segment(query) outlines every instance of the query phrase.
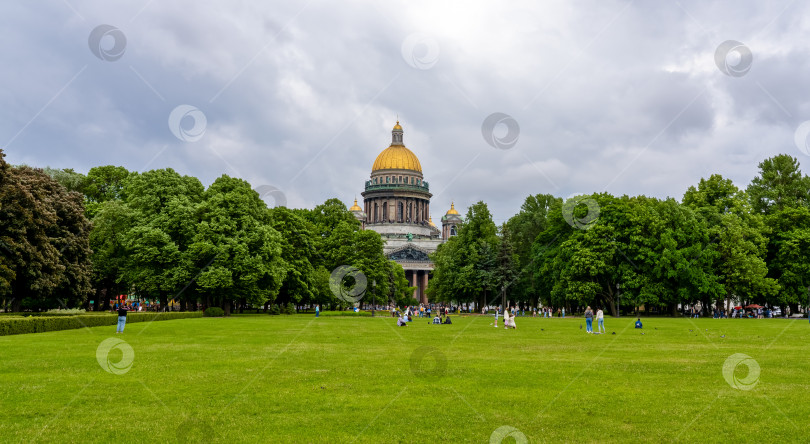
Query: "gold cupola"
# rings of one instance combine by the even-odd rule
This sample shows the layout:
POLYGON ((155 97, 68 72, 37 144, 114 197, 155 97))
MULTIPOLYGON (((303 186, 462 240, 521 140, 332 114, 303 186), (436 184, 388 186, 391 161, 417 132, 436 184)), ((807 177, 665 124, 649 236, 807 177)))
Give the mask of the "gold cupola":
POLYGON ((421 165, 416 155, 403 144, 403 131, 398 120, 392 131, 392 144, 377 156, 372 168, 372 173, 381 170, 393 169, 396 170, 408 170, 415 171, 422 173, 421 165))

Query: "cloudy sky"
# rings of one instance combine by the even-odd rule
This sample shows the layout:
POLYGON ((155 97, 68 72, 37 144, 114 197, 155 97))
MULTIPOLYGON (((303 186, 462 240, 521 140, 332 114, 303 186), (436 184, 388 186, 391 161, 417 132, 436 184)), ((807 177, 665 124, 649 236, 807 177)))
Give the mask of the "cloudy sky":
POLYGON ((224 173, 281 190, 289 207, 311 207, 333 196, 349 204, 362 190, 376 155, 390 143, 390 131, 398 115, 404 129, 406 145, 418 155, 433 195, 432 216, 439 218, 454 199, 460 210, 481 199, 489 204, 497 222, 514 215, 527 194, 548 193, 563 197, 591 191, 681 198, 687 187, 715 172, 744 187, 756 175, 758 161, 786 152, 810 167, 802 123, 810 119, 810 4, 793 1, 547 1, 507 2, 365 1, 253 2, 52 0, 33 2, 14 0, 0 3, 0 144, 10 163, 87 170, 93 166, 112 164, 139 171, 168 167, 199 178, 206 185, 224 173))

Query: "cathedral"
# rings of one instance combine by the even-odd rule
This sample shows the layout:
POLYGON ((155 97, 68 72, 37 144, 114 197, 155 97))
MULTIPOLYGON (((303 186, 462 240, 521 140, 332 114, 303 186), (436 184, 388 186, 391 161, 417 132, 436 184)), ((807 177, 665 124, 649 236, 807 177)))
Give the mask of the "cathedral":
POLYGON ((424 178, 420 162, 415 154, 403 144, 403 130, 398 121, 392 131, 392 143, 379 154, 373 164, 370 177, 365 183, 365 189, 361 194, 363 198, 363 208, 359 206, 356 198, 350 210, 360 221, 364 229, 372 230, 380 234, 384 243, 384 254, 401 265, 411 286, 415 287, 414 298, 423 303, 428 303, 426 291, 433 266, 428 254, 435 252, 438 246, 456 233, 457 227, 462 220, 453 203, 441 220, 441 230, 435 225, 430 214, 430 197, 429 184, 424 178))

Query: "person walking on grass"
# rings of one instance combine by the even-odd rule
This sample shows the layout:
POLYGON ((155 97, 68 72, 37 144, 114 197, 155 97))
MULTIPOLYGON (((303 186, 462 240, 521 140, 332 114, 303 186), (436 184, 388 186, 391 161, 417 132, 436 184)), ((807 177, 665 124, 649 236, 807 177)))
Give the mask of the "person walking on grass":
POLYGON ((586 324, 586 333, 590 334, 593 333, 592 327, 593 319, 594 314, 590 306, 588 306, 585 311, 584 316, 585 314, 586 324))
POLYGON ((496 307, 495 311, 495 315, 494 327, 496 328, 498 327, 498 323, 499 311, 496 307))
POLYGON ((596 316, 597 321, 598 325, 598 332, 601 333, 606 333, 606 331, 604 325, 604 316, 603 311, 600 307, 597 311, 596 316))
POLYGON ((126 322, 127 311, 128 311, 124 305, 121 305, 118 310, 118 318, 117 329, 116 333, 123 333, 126 322))

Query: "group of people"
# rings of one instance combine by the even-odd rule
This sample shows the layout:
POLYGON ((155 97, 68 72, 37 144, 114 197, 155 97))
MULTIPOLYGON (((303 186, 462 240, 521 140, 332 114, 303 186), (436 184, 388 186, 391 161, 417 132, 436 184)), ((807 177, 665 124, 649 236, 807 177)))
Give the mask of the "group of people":
MULTIPOLYGON (((443 315, 441 312, 437 312, 434 317, 429 323, 441 325, 442 324, 447 325, 452 323, 450 318, 449 313, 443 315), (442 316, 444 316, 444 320, 442 320, 442 316)), ((407 323, 413 321, 413 317, 411 313, 406 310, 401 313, 397 319, 397 326, 407 326, 407 323)))
POLYGON ((598 326, 598 330, 597 334, 605 333, 606 331, 604 324, 604 314, 602 309, 598 308, 596 312, 593 311, 590 306, 587 306, 584 314, 586 321, 586 333, 590 334, 594 334, 593 327, 593 319, 596 318, 598 326))
POLYGON ((395 306, 390 306, 392 317, 398 317, 402 313, 408 316, 425 317, 430 318, 432 313, 442 316, 447 316, 452 312, 460 312, 458 307, 453 307, 441 305, 427 304, 429 305, 421 304, 418 306, 407 306, 401 311, 395 306))
MULTIPOLYGON (((549 307, 541 307, 540 310, 540 316, 544 318, 552 318, 555 312, 554 312, 553 308, 549 307)), ((560 309, 557 309, 556 313, 560 318, 565 318, 566 313, 564 307, 560 309)), ((533 308, 532 314, 533 318, 537 316, 537 309, 533 308)))
MULTIPOLYGON (((753 308, 749 311, 745 311, 744 309, 739 309, 735 307, 731 314, 731 318, 753 318, 757 319, 772 318, 773 316, 773 311, 769 308, 765 308, 761 307, 757 308, 753 308)), ((715 318, 720 317, 715 314, 715 318)))
MULTIPOLYGON (((507 329, 511 328, 516 329, 515 319, 517 315, 517 311, 515 307, 512 307, 504 310, 503 315, 504 328, 507 329)), ((494 327, 497 328, 498 326, 499 311, 495 309, 495 314, 494 327)))

